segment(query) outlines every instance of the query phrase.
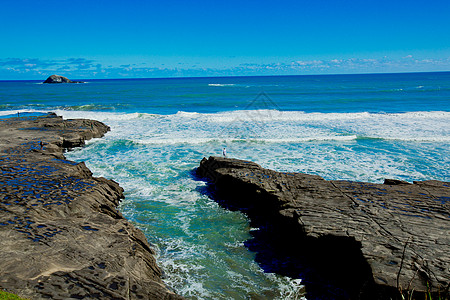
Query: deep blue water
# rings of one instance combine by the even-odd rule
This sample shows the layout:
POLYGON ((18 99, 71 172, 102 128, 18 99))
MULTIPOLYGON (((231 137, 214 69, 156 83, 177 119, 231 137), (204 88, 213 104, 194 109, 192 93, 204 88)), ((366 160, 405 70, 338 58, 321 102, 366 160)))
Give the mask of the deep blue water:
POLYGON ((89 142, 87 147, 66 154, 70 160, 84 160, 95 175, 114 179, 125 188, 126 198, 121 207, 122 212, 144 232, 157 251, 159 263, 166 273, 165 282, 187 298, 246 299, 261 295, 263 299, 280 299, 295 298, 300 284, 295 279, 265 272, 254 261, 254 255, 243 243, 251 238, 250 231, 259 230, 251 227, 246 217, 238 212, 227 211, 199 191, 205 184, 191 176, 203 156, 220 155, 224 146, 231 157, 253 160, 265 167, 281 171, 305 172, 322 176, 326 178, 380 182, 386 177, 411 181, 433 179, 450 181, 450 73, 437 73, 314 76, 197 78, 114 80, 90 80, 84 84, 45 85, 35 81, 0 81, 0 116, 53 111, 67 118, 89 118, 103 121, 113 129, 106 137, 89 142))
POLYGON ((437 73, 338 75, 303 76, 241 77, 146 79, 88 80, 86 84, 52 85, 41 85, 39 81, 0 81, 0 109, 55 109, 104 111, 129 113, 134 112, 164 114, 174 114, 180 111, 206 113, 212 113, 245 109, 249 101, 265 91, 281 110, 328 113, 333 112, 384 112, 389 113, 415 111, 450 111, 450 72, 437 73))

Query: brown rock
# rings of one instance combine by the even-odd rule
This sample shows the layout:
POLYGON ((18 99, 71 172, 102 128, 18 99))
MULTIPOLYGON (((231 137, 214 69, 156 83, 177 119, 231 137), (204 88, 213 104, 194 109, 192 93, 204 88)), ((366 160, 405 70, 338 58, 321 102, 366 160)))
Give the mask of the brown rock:
MULTIPOLYGON (((396 180, 386 180, 385 184, 345 181, 327 181, 318 176, 298 173, 281 173, 263 168, 252 162, 216 157, 201 160, 197 175, 211 179, 210 193, 228 206, 245 211, 251 219, 259 222, 272 237, 263 239, 279 252, 317 269, 328 276, 353 299, 395 299, 399 297, 398 289, 413 290, 416 296, 425 295, 428 286, 435 295, 448 295, 450 280, 450 182, 428 181, 409 183, 396 180)), ((256 253, 265 247, 255 247, 256 253)), ((280 267, 283 272, 295 272, 280 267)))
POLYGON ((129 223, 116 208, 123 197, 123 190, 116 182, 102 178, 95 178, 85 164, 66 160, 63 154, 64 148, 82 146, 87 139, 103 136, 109 129, 105 124, 90 120, 65 120, 54 115, 46 117, 31 117, 0 120, 0 288, 31 299, 81 299, 85 298, 112 299, 182 299, 164 285, 161 279, 161 272, 154 259, 154 252, 142 232, 129 223))

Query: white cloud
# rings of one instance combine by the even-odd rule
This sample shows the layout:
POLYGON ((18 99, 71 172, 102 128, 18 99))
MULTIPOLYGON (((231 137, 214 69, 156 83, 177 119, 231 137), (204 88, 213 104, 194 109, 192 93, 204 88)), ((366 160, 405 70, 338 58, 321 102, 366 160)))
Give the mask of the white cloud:
POLYGON ((158 67, 146 67, 140 62, 132 62, 115 66, 111 65, 104 66, 96 61, 83 58, 73 58, 58 60, 43 60, 30 58, 26 59, 18 58, 0 59, 0 79, 22 78, 27 79, 41 79, 52 74, 60 73, 70 78, 118 78, 125 77, 129 78, 148 77, 205 76, 286 75, 319 74, 370 73, 387 72, 414 72, 437 71, 450 71, 450 58, 440 59, 425 58, 421 59, 404 59, 413 57, 409 55, 398 59, 391 59, 387 57, 375 58, 335 58, 327 60, 304 60, 276 61, 272 63, 260 64, 252 62, 232 65, 225 67, 212 67, 203 62, 191 67, 170 68, 161 63, 158 67))

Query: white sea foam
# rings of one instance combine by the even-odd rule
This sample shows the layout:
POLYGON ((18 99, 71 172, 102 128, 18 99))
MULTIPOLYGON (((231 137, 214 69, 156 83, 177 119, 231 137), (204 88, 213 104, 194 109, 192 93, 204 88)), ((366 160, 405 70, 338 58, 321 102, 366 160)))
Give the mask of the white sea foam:
POLYGON ((201 192, 205 186, 204 182, 196 180, 191 173, 204 156, 221 155, 221 149, 225 146, 230 157, 255 161, 267 168, 283 171, 317 174, 328 179, 341 179, 376 182, 381 182, 386 178, 396 178, 410 181, 431 179, 448 180, 450 171, 441 167, 450 165, 449 128, 450 112, 415 112, 400 114, 340 113, 327 114, 322 113, 286 112, 262 110, 258 111, 235 111, 209 114, 182 112, 171 115, 159 115, 132 113, 90 112, 61 111, 65 118, 85 117, 103 121, 113 128, 104 138, 88 143, 87 147, 67 153, 69 159, 84 160, 95 175, 114 179, 124 187, 126 197, 121 206, 122 212, 143 230, 152 243, 157 245, 158 262, 166 274, 164 281, 183 296, 199 299, 228 298, 244 298, 267 293, 269 299, 300 299, 301 281, 264 272, 254 261, 254 254, 245 249, 245 241, 249 239, 252 228, 245 217, 239 213, 225 210, 201 192))
POLYGON ((43 111, 31 109, 24 109, 22 110, 8 110, 0 111, 0 116, 15 115, 17 115, 17 113, 46 113, 46 111, 43 111))
MULTIPOLYGON (((358 113, 309 113, 293 111, 259 110, 235 111, 216 113, 179 112, 172 115, 163 115, 144 113, 124 113, 56 110, 55 112, 65 118, 86 118, 95 119, 106 123, 114 129, 112 134, 119 135, 127 135, 133 142, 143 144, 201 144, 214 142, 223 143, 229 143, 246 141, 251 142, 282 143, 295 143, 313 141, 349 141, 357 139, 380 139, 396 141, 421 142, 438 142, 447 143, 450 139, 450 112, 439 111, 427 112, 413 112, 389 114, 371 113, 366 112, 358 113)), ((27 109, 0 111, 0 116, 12 115, 22 112, 32 113, 48 111, 27 109)))
MULTIPOLYGON (((163 139, 159 138, 145 139, 140 139, 132 140, 132 142, 136 144, 151 145, 164 145, 187 144, 197 144, 220 143, 224 144, 239 143, 246 142, 244 143, 253 144, 264 143, 274 143, 272 144, 280 143, 284 144, 289 143, 296 143, 318 141, 347 141, 356 140, 358 137, 355 135, 344 136, 340 136, 334 135, 336 136, 302 137, 304 138, 282 138, 278 139, 264 138, 243 138, 239 139, 229 138, 191 138, 187 136, 183 138, 170 138, 170 137, 163 139)), ((438 139, 437 141, 442 141, 438 139)))
MULTIPOLYGON (((245 246, 257 228, 252 228, 245 216, 238 212, 228 211, 204 194, 207 183, 197 180, 193 171, 204 156, 222 155, 222 148, 226 146, 229 157, 255 161, 264 167, 280 171, 301 172, 319 175, 328 179, 341 179, 376 182, 381 182, 386 178, 395 178, 409 181, 431 179, 450 180, 450 171, 446 166, 450 165, 450 112, 431 111, 388 114, 365 112, 341 113, 313 113, 297 111, 261 110, 239 110, 216 113, 204 113, 180 111, 169 115, 133 112, 113 112, 113 106, 74 106, 54 111, 65 118, 88 118, 102 121, 113 129, 103 138, 89 141, 86 146, 67 153, 69 159, 85 161, 95 175, 115 179, 125 190, 125 198, 120 207, 122 213, 144 232, 156 250, 158 263, 165 272, 164 282, 184 296, 197 299, 246 299, 258 296, 270 299, 301 299, 302 280, 265 273, 255 261, 255 253, 249 251, 245 246)), ((273 85, 261 83, 243 84, 223 84, 221 79, 211 79, 204 90, 216 93, 247 88, 260 90, 273 85)), ((398 95, 411 92, 425 96, 425 92, 442 89, 435 86, 419 86, 420 82, 406 87, 401 84, 384 88, 376 88, 368 93, 391 93, 398 95)), ((16 110, 12 111, 0 111, 0 115, 16 114, 20 112, 47 112, 47 110, 16 110)), ((312 102, 306 101, 305 109, 312 106, 312 102)), ((229 103, 236 106, 234 95, 229 103)), ((184 109, 196 107, 188 103, 184 109)), ((253 104, 252 108, 268 107, 253 104)), ((12 107, 5 104, 2 109, 12 107)), ((144 95, 149 95, 147 88, 144 95)))
POLYGON ((219 87, 235 86, 237 84, 221 84, 215 83, 212 83, 208 84, 208 86, 219 87))
POLYGON ((68 119, 73 118, 85 118, 97 120, 102 122, 115 121, 121 121, 141 119, 145 119, 149 118, 150 119, 159 117, 160 115, 155 114, 143 113, 117 113, 109 112, 87 111, 80 111, 72 110, 74 111, 64 110, 55 110, 54 112, 59 115, 63 116, 63 117, 68 119))

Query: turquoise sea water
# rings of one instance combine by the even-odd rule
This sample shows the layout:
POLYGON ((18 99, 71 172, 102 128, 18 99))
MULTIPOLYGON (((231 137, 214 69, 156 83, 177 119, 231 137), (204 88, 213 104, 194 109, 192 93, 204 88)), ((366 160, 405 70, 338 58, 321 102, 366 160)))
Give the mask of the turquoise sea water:
POLYGON ((230 157, 252 160, 270 169, 316 174, 329 179, 343 179, 376 182, 382 182, 385 177, 411 181, 433 179, 450 181, 450 73, 406 74, 264 77, 196 78, 119 80, 93 80, 83 84, 43 85, 35 81, 0 82, 0 116, 53 111, 67 118, 89 118, 104 122, 112 128, 105 138, 89 141, 87 147, 66 154, 69 159, 85 162, 95 175, 114 179, 124 188, 126 197, 119 209, 144 232, 157 251, 159 265, 164 269, 166 284, 185 297, 195 299, 249 299, 259 296, 263 299, 295 299, 300 285, 299 280, 265 272, 254 261, 254 255, 244 245, 256 228, 251 228, 246 217, 239 212, 227 211, 202 193, 205 183, 196 179, 192 172, 204 156, 219 155, 225 146, 230 157))

